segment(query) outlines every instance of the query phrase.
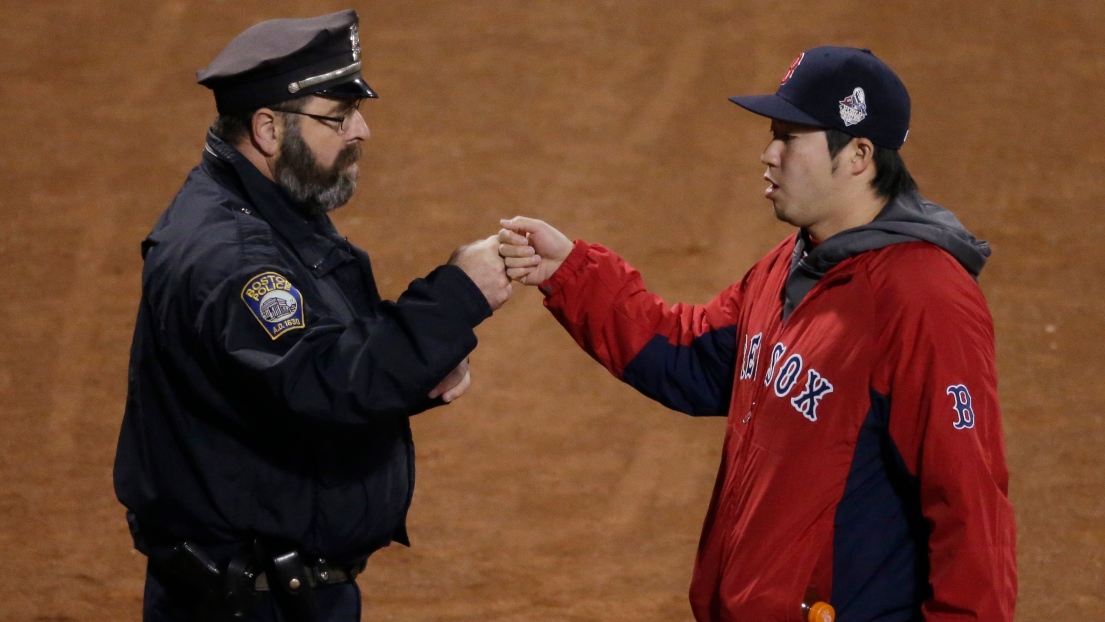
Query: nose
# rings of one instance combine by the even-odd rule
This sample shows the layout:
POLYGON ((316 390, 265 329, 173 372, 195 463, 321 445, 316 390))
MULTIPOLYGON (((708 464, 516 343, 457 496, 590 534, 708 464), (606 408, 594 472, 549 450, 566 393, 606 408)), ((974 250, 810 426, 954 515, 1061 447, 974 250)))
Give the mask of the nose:
POLYGON ((368 139, 370 135, 370 131, 366 121, 360 111, 356 109, 350 122, 351 124, 346 132, 346 140, 354 140, 363 141, 368 139))
POLYGON ((779 140, 772 140, 765 148, 760 157, 761 163, 769 167, 778 166, 779 160, 779 153, 783 142, 779 140))

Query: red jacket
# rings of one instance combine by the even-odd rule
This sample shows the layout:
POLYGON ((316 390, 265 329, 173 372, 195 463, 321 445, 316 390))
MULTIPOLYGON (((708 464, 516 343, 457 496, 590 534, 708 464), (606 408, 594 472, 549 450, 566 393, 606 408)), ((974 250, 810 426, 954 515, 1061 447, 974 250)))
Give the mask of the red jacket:
POLYGON ((799 606, 809 587, 836 607, 838 620, 1012 620, 1016 593, 1015 534, 996 385, 992 320, 980 289, 964 266, 945 250, 928 242, 902 240, 853 254, 830 266, 784 317, 784 287, 800 262, 803 239, 793 235, 705 306, 668 304, 647 291, 638 273, 610 250, 580 242, 558 271, 542 285, 546 305, 582 347, 614 374, 650 397, 690 415, 729 415, 723 456, 701 538, 689 595, 696 620, 800 620, 799 606))

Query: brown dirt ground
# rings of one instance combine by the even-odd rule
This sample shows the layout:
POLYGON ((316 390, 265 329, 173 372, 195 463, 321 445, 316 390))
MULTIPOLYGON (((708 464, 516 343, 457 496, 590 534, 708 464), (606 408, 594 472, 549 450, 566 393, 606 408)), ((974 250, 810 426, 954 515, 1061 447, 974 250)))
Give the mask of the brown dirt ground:
MULTIPOLYGON (((770 91, 796 52, 825 42, 870 47, 897 69, 913 93, 914 129, 903 154, 928 196, 954 209, 996 252, 981 280, 995 319, 1012 495, 1019 521, 1020 621, 1096 620, 1105 615, 1105 399, 1101 313, 1092 306, 1105 292, 1092 267, 1102 263, 1105 155, 1100 102, 1105 100, 1105 4, 1097 0, 1040 3, 1021 0, 870 2, 729 1, 623 2, 588 0, 410 1, 359 3, 368 80, 383 96, 366 107, 372 130, 357 197, 335 216, 340 230, 373 254, 384 293, 392 298, 463 243, 495 232, 498 218, 523 213, 548 219, 574 237, 603 241, 640 267, 651 287, 669 299, 705 303, 787 233, 763 201, 758 156, 767 139, 766 123, 725 101, 729 95, 770 91)), ((110 482, 140 270, 138 244, 199 157, 214 103, 193 77, 237 31, 265 18, 321 14, 347 5, 326 1, 43 0, 0 3, 0 140, 7 150, 0 168, 0 290, 7 312, 0 349, 0 544, 7 576, 0 583, 0 619, 45 622, 138 619, 144 560, 132 550, 110 482)), ((614 380, 581 353, 542 308, 534 291, 525 291, 479 330, 472 391, 457 404, 414 419, 420 480, 410 518, 414 548, 391 547, 374 557, 364 578, 365 620, 476 621, 689 620, 685 589, 721 446, 723 422, 672 415, 614 380)))

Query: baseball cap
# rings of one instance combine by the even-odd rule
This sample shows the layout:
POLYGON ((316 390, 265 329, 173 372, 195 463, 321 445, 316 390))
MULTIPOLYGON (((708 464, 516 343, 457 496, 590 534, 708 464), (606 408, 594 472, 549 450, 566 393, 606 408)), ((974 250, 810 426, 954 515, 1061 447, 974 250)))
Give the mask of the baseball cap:
POLYGON ((361 77, 361 53, 356 12, 350 9, 318 17, 299 19, 275 19, 256 24, 235 37, 205 69, 197 71, 197 82, 213 90, 219 113, 231 113, 249 110, 306 95, 317 94, 356 98, 377 98, 376 94, 361 77))
POLYGON ((787 70, 775 94, 730 97, 730 101, 758 115, 787 122, 836 129, 852 136, 867 138, 880 147, 896 150, 902 146, 908 134, 911 104, 907 89, 895 73, 869 50, 844 47, 824 46, 810 49, 798 55, 787 70))

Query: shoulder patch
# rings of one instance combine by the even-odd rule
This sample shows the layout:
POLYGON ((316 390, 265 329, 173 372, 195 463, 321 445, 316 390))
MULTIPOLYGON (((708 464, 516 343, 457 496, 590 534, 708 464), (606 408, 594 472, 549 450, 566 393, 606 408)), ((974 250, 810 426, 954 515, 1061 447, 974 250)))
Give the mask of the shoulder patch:
POLYGON ((275 272, 269 271, 258 275, 249 280, 242 291, 241 297, 273 341, 290 330, 305 328, 302 295, 287 278, 275 272))

